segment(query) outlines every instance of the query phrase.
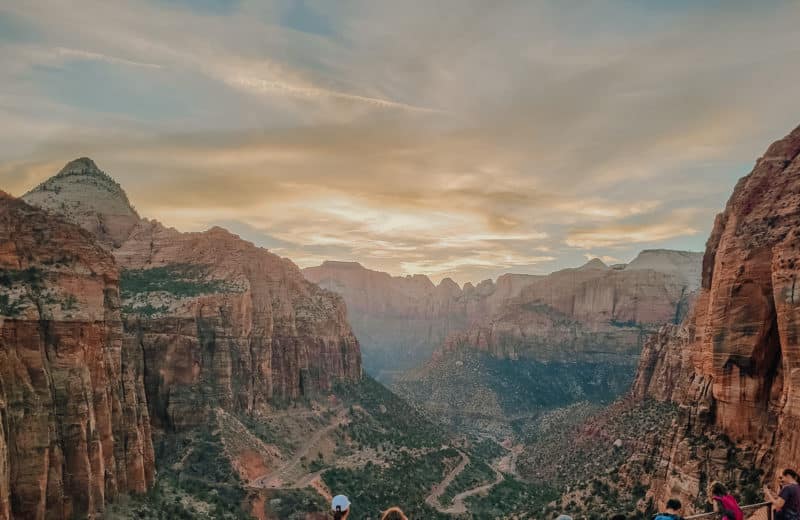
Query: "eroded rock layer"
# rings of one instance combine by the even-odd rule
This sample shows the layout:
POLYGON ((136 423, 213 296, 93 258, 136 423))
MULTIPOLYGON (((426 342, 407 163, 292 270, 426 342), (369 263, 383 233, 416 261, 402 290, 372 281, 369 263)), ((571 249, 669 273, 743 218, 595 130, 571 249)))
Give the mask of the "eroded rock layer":
POLYGON ((153 481, 153 450, 142 375, 141 353, 123 340, 118 284, 119 274, 113 258, 83 230, 0 192, 0 418, 0 519, 93 518, 103 510, 105 501, 122 492, 144 492, 153 481))
POLYGON ((635 398, 676 402, 683 411, 675 440, 656 455, 658 468, 654 476, 653 495, 660 502, 672 493, 694 501, 706 481, 725 475, 724 456, 719 464, 701 465, 686 455, 687 449, 697 437, 723 433, 735 443, 737 452, 747 454, 747 463, 771 475, 777 468, 800 466, 800 291, 796 282, 800 265, 800 128, 773 144, 757 162, 751 173, 739 181, 723 212, 716 218, 703 261, 702 289, 691 316, 681 326, 664 329, 646 344, 634 388, 635 398))

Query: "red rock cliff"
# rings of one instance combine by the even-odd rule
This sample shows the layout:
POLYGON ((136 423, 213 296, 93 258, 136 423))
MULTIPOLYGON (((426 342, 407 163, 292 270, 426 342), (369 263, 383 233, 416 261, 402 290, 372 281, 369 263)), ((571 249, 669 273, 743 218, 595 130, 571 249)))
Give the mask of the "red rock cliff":
POLYGON ((800 466, 800 289, 797 278, 800 273, 800 127, 790 134, 770 147, 748 176, 741 178, 723 212, 717 217, 704 255, 702 288, 693 311, 682 326, 665 329, 651 339, 644 350, 633 392, 638 399, 650 398, 677 403, 684 410, 676 439, 659 456, 662 470, 654 482, 654 496, 663 502, 667 495, 696 496, 702 477, 715 477, 684 455, 690 437, 723 432, 750 456, 749 463, 766 471, 768 476, 778 468, 800 466))
POLYGON ((115 255, 126 270, 122 285, 126 312, 126 340, 141 347, 145 355, 146 383, 153 417, 160 425, 189 426, 203 419, 202 411, 209 406, 221 406, 229 410, 249 413, 266 410, 273 405, 329 388, 338 379, 354 380, 360 378, 361 370, 359 345, 347 322, 345 307, 340 297, 305 280, 297 266, 218 227, 202 233, 181 233, 154 222, 142 221, 115 255), (181 281, 181 285, 161 285, 163 273, 181 281))
POLYGON ((112 256, 98 245, 86 231, 0 192, 0 417, 0 519, 25 519, 95 517, 104 509, 104 502, 121 492, 144 492, 154 480, 153 452, 147 408, 141 376, 141 358, 123 342, 118 285, 119 274, 112 256))
POLYGON ((305 280, 296 265, 219 228, 200 233, 182 233, 153 221, 139 219, 120 186, 88 159, 78 159, 24 197, 30 201, 65 216, 94 234, 112 252, 122 270, 122 301, 125 324, 125 346, 141 352, 149 406, 155 426, 184 428, 204 420, 204 412, 216 405, 237 412, 253 412, 315 392, 328 390, 336 379, 359 379, 361 372, 360 347, 347 321, 344 304, 339 297, 305 280))

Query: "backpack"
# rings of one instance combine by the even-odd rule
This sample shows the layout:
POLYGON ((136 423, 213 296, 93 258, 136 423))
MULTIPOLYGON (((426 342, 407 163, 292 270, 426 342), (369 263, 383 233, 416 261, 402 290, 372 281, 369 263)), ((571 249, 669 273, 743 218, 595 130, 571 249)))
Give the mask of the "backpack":
POLYGON ((744 520, 744 515, 736 500, 732 495, 729 494, 721 497, 712 497, 719 503, 720 507, 721 518, 727 520, 744 520))

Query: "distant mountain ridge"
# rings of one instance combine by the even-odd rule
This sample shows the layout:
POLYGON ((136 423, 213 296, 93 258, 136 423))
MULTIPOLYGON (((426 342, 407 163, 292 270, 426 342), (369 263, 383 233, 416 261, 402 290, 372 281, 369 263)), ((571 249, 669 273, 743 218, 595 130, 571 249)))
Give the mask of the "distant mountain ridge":
MULTIPOLYGON (((326 261, 320 266, 302 269, 306 278, 342 296, 348 307, 351 322, 362 343, 366 369, 376 371, 408 369, 423 363, 442 345, 472 342, 478 349, 493 342, 485 329, 494 320, 511 320, 515 329, 558 345, 590 343, 610 334, 612 343, 625 332, 628 353, 633 355, 628 362, 633 364, 642 340, 639 325, 644 323, 649 331, 681 317, 699 284, 702 253, 665 250, 644 250, 629 264, 609 267, 596 257, 580 267, 564 269, 547 275, 503 274, 495 281, 485 280, 475 285, 468 282, 462 288, 448 277, 436 285, 425 275, 394 276, 365 268, 357 262, 326 261), (558 338, 530 330, 553 312, 560 313, 577 324, 564 329, 567 336, 558 338), (532 309, 540 303, 549 307, 532 309), (644 300, 633 305, 633 298, 644 300), (576 333, 577 327, 585 332, 576 333)), ((500 355, 498 349, 487 349, 500 355)))

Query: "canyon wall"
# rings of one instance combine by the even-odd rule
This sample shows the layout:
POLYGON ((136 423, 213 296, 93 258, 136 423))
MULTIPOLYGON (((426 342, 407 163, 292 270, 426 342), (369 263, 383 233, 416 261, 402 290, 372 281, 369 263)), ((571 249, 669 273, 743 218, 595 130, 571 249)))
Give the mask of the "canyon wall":
POLYGON ((682 325, 665 328, 645 345, 633 391, 635 399, 675 402, 681 410, 674 440, 656 454, 657 468, 653 478, 651 495, 661 504, 671 494, 693 501, 702 491, 702 484, 713 478, 741 481, 741 472, 731 476, 730 457, 718 456, 704 464, 686 454, 697 439, 722 434, 734 443, 733 449, 745 466, 760 470, 770 479, 779 468, 800 466, 800 295, 796 282, 800 265, 800 127, 770 146, 749 175, 739 181, 723 212, 716 218, 703 260, 702 287, 693 311, 682 325))
POLYGON ((88 233, 0 192, 0 418, 0 519, 28 519, 93 517, 104 509, 104 502, 122 492, 144 492, 154 480, 154 455, 142 376, 143 366, 139 350, 124 341, 118 285, 119 273, 112 256, 97 244, 88 233))
POLYGON ((663 324, 679 321, 687 310, 699 281, 692 275, 699 274, 700 254, 674 251, 645 251, 630 264, 610 268, 596 259, 579 268, 562 270, 530 281, 517 296, 506 300, 495 313, 475 322, 467 330, 451 336, 444 345, 444 352, 474 347, 498 357, 525 357, 539 361, 581 361, 635 364, 645 338, 663 324), (669 259, 679 259, 682 269, 669 269, 669 259))
POLYGON ((475 347, 501 357, 535 354, 543 359, 570 358, 585 352, 589 357, 617 359, 629 364, 634 363, 645 336, 663 324, 681 319, 699 284, 702 254, 664 250, 643 251, 632 263, 611 268, 596 259, 579 268, 568 269, 545 275, 504 274, 495 282, 486 279, 475 286, 469 282, 462 288, 447 277, 436 286, 424 275, 393 277, 386 273, 369 270, 354 262, 325 262, 321 266, 303 269, 306 278, 341 295, 347 303, 352 324, 364 347, 366 367, 379 374, 390 369, 400 371, 420 365, 445 344, 444 352, 463 347, 475 347))

